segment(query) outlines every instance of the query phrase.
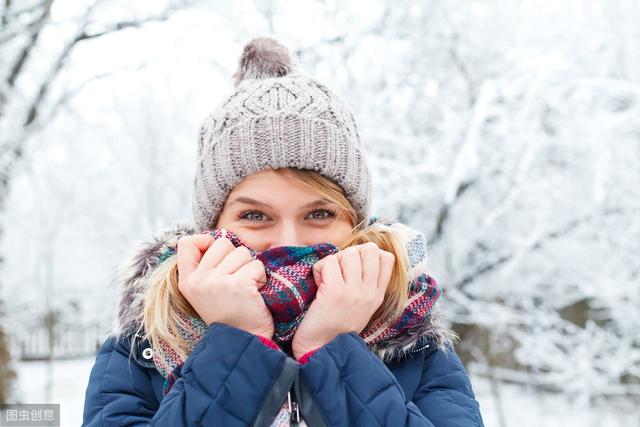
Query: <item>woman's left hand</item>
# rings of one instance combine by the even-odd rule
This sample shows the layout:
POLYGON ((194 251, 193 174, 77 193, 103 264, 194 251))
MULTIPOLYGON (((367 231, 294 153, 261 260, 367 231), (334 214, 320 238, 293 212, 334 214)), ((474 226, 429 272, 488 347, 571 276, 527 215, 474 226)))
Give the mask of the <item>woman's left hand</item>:
POLYGON ((364 244, 352 246, 322 259, 314 264, 313 269, 314 280, 318 288, 315 300, 311 304, 297 330, 292 342, 292 350, 296 360, 305 353, 325 345, 339 334, 345 332, 352 332, 360 333, 366 326, 375 312, 382 304, 396 258, 392 253, 382 250, 373 241, 364 244))

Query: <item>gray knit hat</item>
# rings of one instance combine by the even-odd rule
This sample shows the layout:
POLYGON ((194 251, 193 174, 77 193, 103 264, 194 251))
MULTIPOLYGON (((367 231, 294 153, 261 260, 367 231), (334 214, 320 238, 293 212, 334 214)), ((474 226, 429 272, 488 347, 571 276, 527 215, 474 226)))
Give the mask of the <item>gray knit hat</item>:
POLYGON ((267 169, 291 167, 316 170, 342 187, 347 198, 356 210, 359 222, 368 218, 370 211, 371 179, 362 148, 354 115, 345 101, 321 83, 298 72, 286 48, 271 38, 255 38, 244 47, 238 70, 234 73, 235 91, 205 119, 200 132, 197 169, 193 187, 193 208, 195 223, 201 230, 213 228, 228 195, 235 185, 251 174, 267 169))

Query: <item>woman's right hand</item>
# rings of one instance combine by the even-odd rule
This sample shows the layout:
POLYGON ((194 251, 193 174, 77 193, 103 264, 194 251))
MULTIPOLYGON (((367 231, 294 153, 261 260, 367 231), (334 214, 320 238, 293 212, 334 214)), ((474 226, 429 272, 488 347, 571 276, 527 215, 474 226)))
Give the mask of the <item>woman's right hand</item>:
POLYGON ((258 290, 266 283, 266 274, 263 263, 257 259, 253 259, 248 248, 243 246, 235 247, 229 239, 224 237, 214 239, 210 234, 198 234, 180 237, 177 244, 178 286, 180 291, 202 319, 209 325, 214 322, 220 322, 246 331, 250 333, 272 339, 275 330, 272 316, 258 290))

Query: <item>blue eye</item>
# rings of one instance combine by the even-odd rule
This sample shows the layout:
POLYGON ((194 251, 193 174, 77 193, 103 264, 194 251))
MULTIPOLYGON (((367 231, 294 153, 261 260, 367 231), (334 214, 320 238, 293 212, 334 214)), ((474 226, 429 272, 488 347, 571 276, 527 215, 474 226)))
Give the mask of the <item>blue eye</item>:
POLYGON ((314 216, 314 219, 323 219, 330 218, 334 216, 335 216, 335 212, 331 210, 327 209, 319 209, 314 211, 310 214, 312 215, 319 212, 321 213, 325 213, 328 215, 319 217, 318 216, 314 216))
POLYGON ((264 216, 264 213, 263 213, 259 211, 248 211, 240 216, 241 219, 246 219, 250 221, 256 222, 260 220, 250 219, 246 217, 252 214, 256 214, 264 216))
MULTIPOLYGON (((336 212, 330 209, 318 209, 310 212, 311 219, 323 220, 334 217, 336 214, 336 212), (321 216, 313 215, 317 213, 322 213, 327 214, 321 216)), ((260 211, 252 210, 254 211, 247 211, 240 215, 239 219, 245 219, 252 222, 261 222, 263 217, 265 217, 264 213, 260 211), (252 217, 249 215, 256 215, 252 217)))

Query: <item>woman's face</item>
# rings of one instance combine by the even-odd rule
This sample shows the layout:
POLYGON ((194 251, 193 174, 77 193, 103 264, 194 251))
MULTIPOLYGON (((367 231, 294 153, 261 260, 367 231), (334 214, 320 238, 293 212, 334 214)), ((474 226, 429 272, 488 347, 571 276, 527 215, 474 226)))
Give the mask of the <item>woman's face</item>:
POLYGON ((347 214, 341 213, 338 205, 325 200, 308 189, 293 183, 290 179, 271 170, 264 170, 247 177, 229 193, 217 222, 216 228, 225 228, 235 233, 250 247, 258 252, 280 246, 308 246, 328 241, 336 245, 351 232, 353 226, 347 214))

